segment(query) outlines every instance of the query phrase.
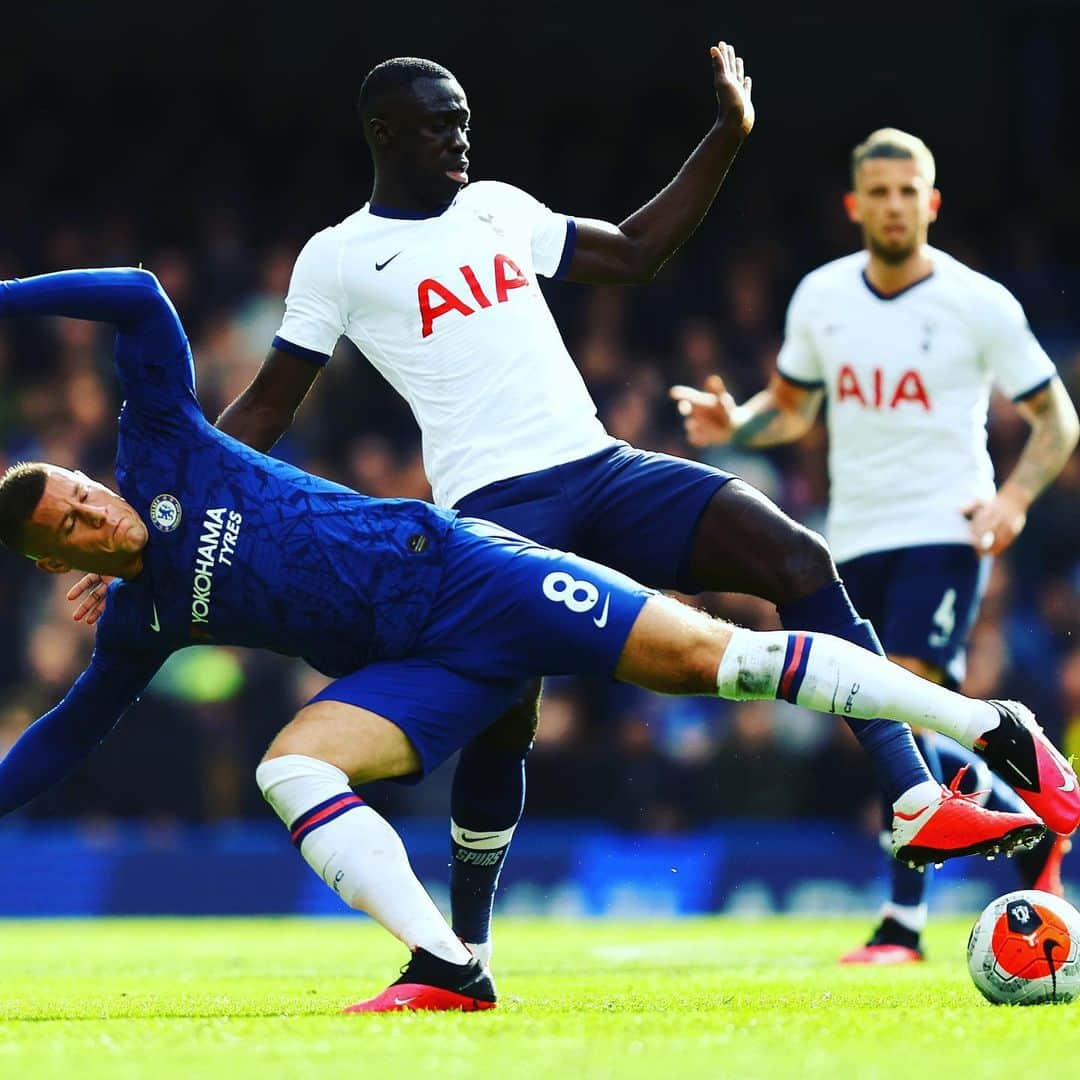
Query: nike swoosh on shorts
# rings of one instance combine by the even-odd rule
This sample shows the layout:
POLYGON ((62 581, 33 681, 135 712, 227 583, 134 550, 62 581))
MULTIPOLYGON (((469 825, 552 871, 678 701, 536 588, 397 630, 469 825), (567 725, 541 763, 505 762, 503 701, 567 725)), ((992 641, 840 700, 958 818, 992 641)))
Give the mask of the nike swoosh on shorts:
POLYGON ((601 615, 593 620, 595 625, 599 628, 603 628, 607 625, 610 600, 610 594, 606 594, 604 605, 601 615))

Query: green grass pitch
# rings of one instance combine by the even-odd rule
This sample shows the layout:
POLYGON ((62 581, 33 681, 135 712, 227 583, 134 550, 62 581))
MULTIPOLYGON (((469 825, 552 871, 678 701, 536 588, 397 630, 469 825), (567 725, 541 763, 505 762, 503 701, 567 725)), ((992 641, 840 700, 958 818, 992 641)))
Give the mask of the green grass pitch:
POLYGON ((866 934, 867 920, 712 919, 654 922, 504 920, 498 924, 495 970, 502 997, 498 1010, 477 1014, 340 1016, 340 1007, 378 991, 395 976, 405 950, 367 920, 181 919, 0 922, 0 1078, 42 1078, 320 1078, 495 1077, 499 1080, 686 1077, 907 1078, 1052 1078, 1080 1075, 1080 1005, 1018 1009, 985 1005, 969 982, 963 952, 970 920, 934 921, 928 934, 929 963, 887 971, 841 968, 834 959, 866 934))

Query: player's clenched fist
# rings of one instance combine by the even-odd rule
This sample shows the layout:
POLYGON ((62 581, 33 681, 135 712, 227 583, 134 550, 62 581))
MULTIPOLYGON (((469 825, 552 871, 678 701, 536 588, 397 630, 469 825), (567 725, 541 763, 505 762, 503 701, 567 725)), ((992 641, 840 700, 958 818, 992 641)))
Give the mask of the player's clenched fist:
POLYGON ((673 386, 669 392, 672 399, 676 401, 679 412, 683 418, 687 439, 694 446, 704 446, 725 443, 731 439, 736 425, 735 414, 738 407, 719 375, 711 375, 705 382, 706 390, 702 391, 689 386, 679 385, 673 386))
POLYGON ((733 126, 740 125, 743 135, 749 134, 754 125, 755 113, 751 98, 752 80, 745 72, 744 60, 736 54, 733 46, 722 41, 710 49, 713 67, 714 83, 718 104, 718 120, 733 126))

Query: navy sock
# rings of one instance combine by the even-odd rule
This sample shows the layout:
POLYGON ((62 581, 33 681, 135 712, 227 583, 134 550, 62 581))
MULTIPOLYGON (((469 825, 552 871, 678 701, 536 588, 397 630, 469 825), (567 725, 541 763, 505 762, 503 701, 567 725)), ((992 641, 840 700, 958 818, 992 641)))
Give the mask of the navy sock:
POLYGON ((526 750, 495 749, 474 742, 462 750, 454 777, 451 798, 451 861, 450 893, 453 931, 464 941, 476 944, 488 941, 494 896, 512 833, 522 814, 525 790, 524 761, 526 750))
MULTIPOLYGON (((885 720, 862 721, 846 718, 847 723, 873 762, 880 787, 890 805, 903 792, 916 784, 932 778, 918 751, 908 726, 885 720)), ((785 629, 794 630, 799 629, 827 633, 846 640, 880 655, 885 654, 870 623, 859 618, 841 581, 837 580, 827 584, 808 596, 777 609, 785 629)))
MULTIPOLYGON (((891 901, 898 906, 916 907, 923 903, 933 874, 932 866, 926 866, 922 872, 912 868, 890 857, 891 875, 891 901)), ((941 782, 947 773, 939 752, 940 744, 945 741, 921 734, 914 737, 917 746, 933 777, 941 782)), ((887 824, 892 818, 892 803, 886 803, 884 809, 884 820, 887 824)))

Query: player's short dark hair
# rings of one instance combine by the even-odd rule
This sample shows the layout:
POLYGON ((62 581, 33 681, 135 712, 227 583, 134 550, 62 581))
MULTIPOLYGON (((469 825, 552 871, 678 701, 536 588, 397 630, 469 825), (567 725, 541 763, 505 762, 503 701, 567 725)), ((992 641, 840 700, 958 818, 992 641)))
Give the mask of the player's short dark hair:
POLYGON ((387 60, 377 65, 369 71, 361 86, 357 102, 357 114, 362 123, 370 118, 370 110, 378 99, 388 91, 408 87, 421 78, 454 79, 454 75, 444 66, 427 59, 412 57, 399 57, 387 60))
POLYGON ((883 158, 907 160, 915 160, 928 184, 933 188, 936 168, 933 156, 923 140, 914 135, 895 128, 882 128, 873 132, 862 142, 853 149, 851 161, 852 184, 854 187, 859 166, 866 160, 883 158))
POLYGON ((48 466, 39 462, 21 462, 9 467, 0 479, 0 543, 14 550, 19 550, 25 527, 38 505, 44 492, 48 474, 48 466))

